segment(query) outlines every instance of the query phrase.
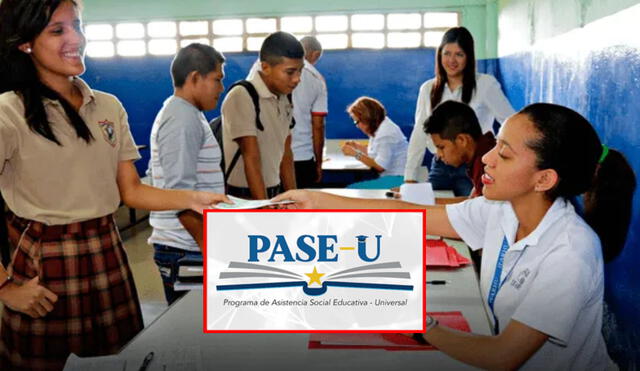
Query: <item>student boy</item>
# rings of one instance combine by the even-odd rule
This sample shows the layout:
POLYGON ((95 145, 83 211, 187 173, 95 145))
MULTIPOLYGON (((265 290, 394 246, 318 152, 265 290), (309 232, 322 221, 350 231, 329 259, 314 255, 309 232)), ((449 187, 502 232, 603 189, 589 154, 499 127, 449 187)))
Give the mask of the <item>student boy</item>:
MULTIPOLYGON (((202 112, 216 108, 219 96, 224 89, 223 82, 223 55, 210 46, 195 43, 182 48, 175 57, 171 66, 171 72, 175 93, 165 101, 152 126, 150 145, 151 149, 150 172, 152 184, 159 188, 200 190, 224 193, 224 178, 220 167, 221 151, 202 112)), ((159 268, 164 286, 166 299, 170 304, 185 293, 174 291, 178 268, 177 261, 187 255, 201 256, 200 248, 202 244, 202 218, 194 212, 180 213, 178 218, 175 211, 151 212, 150 221, 153 231, 149 239, 155 250, 154 259, 159 268)))
MULTIPOLYGON (((437 155, 445 164, 457 167, 467 164, 467 175, 472 182, 473 187, 469 197, 473 198, 482 195, 482 183, 481 178, 484 172, 484 165, 481 160, 482 156, 497 144, 494 136, 490 131, 483 134, 477 117, 473 109, 466 104, 455 101, 445 101, 437 106, 430 117, 424 123, 424 132, 430 134, 437 151, 437 155)), ((452 199, 458 202, 468 197, 459 197, 452 199)))
MULTIPOLYGON (((299 84, 292 93, 293 113, 296 124, 292 131, 292 146, 297 188, 312 188, 322 180, 323 149, 325 138, 325 120, 328 110, 328 97, 326 83, 322 75, 315 67, 322 55, 322 46, 315 36, 306 36, 299 40, 304 49, 304 66, 302 71, 301 80, 299 84)), ((259 59, 252 67, 247 78, 252 79, 261 68, 259 59)))
POLYGON ((291 146, 292 105, 287 97, 300 82, 303 65, 304 48, 293 35, 283 32, 277 32, 268 36, 263 43, 260 52, 261 70, 248 81, 253 85, 259 96, 260 119, 264 130, 257 129, 254 104, 248 91, 241 87, 234 88, 228 93, 222 105, 223 140, 227 170, 227 193, 242 198, 262 199, 271 198, 282 191, 296 188, 295 176, 291 146), (234 167, 229 170, 229 165, 239 147, 241 155, 234 167))

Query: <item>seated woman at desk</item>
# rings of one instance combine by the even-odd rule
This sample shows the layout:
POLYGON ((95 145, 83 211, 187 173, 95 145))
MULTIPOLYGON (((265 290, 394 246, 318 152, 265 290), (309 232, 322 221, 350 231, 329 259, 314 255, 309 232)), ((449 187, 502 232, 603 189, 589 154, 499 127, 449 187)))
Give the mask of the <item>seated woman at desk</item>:
MULTIPOLYGON (((461 239, 473 249, 483 248, 480 284, 484 304, 494 329, 492 336, 463 333, 440 326, 434 319, 428 316, 424 338, 443 352, 458 360, 480 368, 531 369, 604 369, 612 365, 602 335, 604 279, 603 261, 614 258, 624 246, 631 215, 631 202, 636 183, 632 169, 620 153, 603 145, 589 122, 579 114, 565 107, 549 104, 533 104, 508 119, 498 135, 496 146, 484 156, 483 196, 457 204, 427 206, 427 224, 429 234, 461 239), (584 193, 584 219, 575 211, 570 199, 584 193)), ((295 208, 425 208, 396 200, 370 200, 341 197, 318 192, 292 191, 279 196, 275 200, 295 200, 295 208)))
POLYGON ((348 107, 347 111, 359 129, 370 138, 368 147, 353 141, 348 141, 342 147, 342 152, 348 156, 353 156, 358 160, 386 178, 386 182, 395 183, 383 188, 388 188, 402 184, 408 144, 407 140, 399 127, 386 116, 386 111, 382 103, 375 99, 368 97, 360 97, 348 107))

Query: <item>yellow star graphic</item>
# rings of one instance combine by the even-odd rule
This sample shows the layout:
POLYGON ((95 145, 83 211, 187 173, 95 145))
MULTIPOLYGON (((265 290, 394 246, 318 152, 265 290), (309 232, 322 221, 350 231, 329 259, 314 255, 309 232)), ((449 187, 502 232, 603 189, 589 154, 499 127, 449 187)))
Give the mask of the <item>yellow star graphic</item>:
POLYGON ((310 278, 309 285, 310 285, 316 282, 320 285, 322 285, 322 283, 320 280, 321 277, 325 275, 324 273, 318 273, 316 268, 315 266, 312 273, 304 273, 310 278))

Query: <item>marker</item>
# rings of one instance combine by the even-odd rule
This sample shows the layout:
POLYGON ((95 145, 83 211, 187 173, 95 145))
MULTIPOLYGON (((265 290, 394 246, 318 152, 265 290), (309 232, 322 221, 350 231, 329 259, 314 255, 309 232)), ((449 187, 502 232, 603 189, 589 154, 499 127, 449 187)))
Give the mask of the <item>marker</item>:
POLYGON ((437 285, 444 285, 448 282, 445 280, 429 280, 431 281, 426 281, 426 284, 437 285))
POLYGON ((153 359, 154 356, 154 352, 149 352, 144 359, 138 371, 145 371, 148 367, 148 366, 153 359))

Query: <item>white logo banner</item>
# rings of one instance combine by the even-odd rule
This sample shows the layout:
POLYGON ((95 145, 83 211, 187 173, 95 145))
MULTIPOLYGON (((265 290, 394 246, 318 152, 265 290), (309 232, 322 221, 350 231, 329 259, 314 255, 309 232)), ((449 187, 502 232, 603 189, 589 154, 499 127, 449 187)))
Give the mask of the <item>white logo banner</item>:
POLYGON ((424 254, 425 232, 425 211, 393 210, 348 210, 334 211, 270 210, 233 211, 207 210, 205 214, 206 227, 205 268, 205 332, 276 332, 280 331, 295 332, 414 332, 423 330, 425 307, 425 267, 424 254))

